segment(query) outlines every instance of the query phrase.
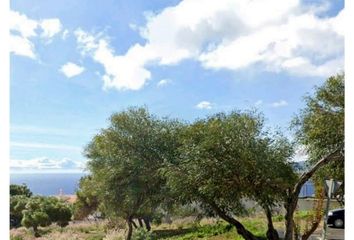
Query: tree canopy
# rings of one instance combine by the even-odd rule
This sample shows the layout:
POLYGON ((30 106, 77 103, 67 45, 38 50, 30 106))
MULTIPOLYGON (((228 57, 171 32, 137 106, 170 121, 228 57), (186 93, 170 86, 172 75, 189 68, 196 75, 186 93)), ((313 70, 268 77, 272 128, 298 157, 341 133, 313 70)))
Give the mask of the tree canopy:
POLYGON ((32 192, 30 190, 27 186, 27 185, 24 184, 20 185, 15 184, 11 184, 10 187, 10 196, 21 195, 28 197, 30 197, 32 196, 32 192))
POLYGON ((252 112, 235 112, 228 114, 217 114, 201 120, 197 121, 184 129, 181 134, 181 145, 179 149, 179 159, 169 163, 164 172, 168 180, 168 184, 178 195, 182 201, 198 201, 211 208, 214 212, 225 220, 236 226, 238 232, 246 239, 256 238, 241 225, 234 217, 245 211, 241 200, 250 199, 257 201, 265 210, 269 210, 276 204, 285 199, 287 189, 294 184, 296 177, 288 160, 292 154, 292 145, 283 137, 276 133, 272 134, 264 130, 263 119, 260 115, 252 112))
POLYGON ((128 110, 112 115, 110 119, 110 126, 102 130, 95 136, 87 147, 85 153, 89 159, 88 166, 98 190, 98 196, 108 216, 113 217, 115 216, 125 218, 129 227, 129 234, 131 237, 131 230, 132 218, 150 215, 163 199, 165 194, 160 194, 165 191, 164 184, 165 180, 159 175, 159 170, 166 159, 170 158, 175 154, 176 144, 175 138, 176 130, 179 126, 178 122, 165 119, 160 119, 151 114, 144 108, 130 108, 128 110))
MULTIPOLYGON (((305 97, 306 106, 294 120, 292 124, 293 129, 295 129, 298 142, 305 147, 309 156, 309 163, 314 164, 323 156, 339 148, 344 152, 344 107, 345 100, 344 95, 345 91, 344 74, 338 74, 327 79, 323 85, 315 88, 315 93, 305 97)), ((333 178, 339 180, 344 180, 344 153, 341 161, 332 161, 325 167, 318 171, 317 176, 329 178, 333 178)))
POLYGON ((95 186, 95 183, 90 175, 85 175, 87 176, 82 177, 79 182, 79 187, 76 193, 77 198, 74 204, 74 219, 81 220, 94 212, 98 209, 99 205, 98 194, 97 196, 98 189, 91 186, 95 186))

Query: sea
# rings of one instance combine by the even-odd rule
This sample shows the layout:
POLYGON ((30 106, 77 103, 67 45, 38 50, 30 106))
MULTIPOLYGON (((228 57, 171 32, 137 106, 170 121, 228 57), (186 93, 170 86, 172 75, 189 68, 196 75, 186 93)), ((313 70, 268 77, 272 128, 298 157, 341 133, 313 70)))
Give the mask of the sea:
POLYGON ((86 174, 84 173, 10 173, 10 184, 26 184, 32 192, 33 194, 47 196, 63 194, 64 195, 72 195, 76 192, 80 178, 86 174))
MULTIPOLYGON (((26 184, 32 192, 33 194, 47 196, 63 194, 64 195, 72 195, 76 192, 80 178, 86 174, 84 173, 10 173, 10 184, 26 184)), ((308 181, 302 188, 299 195, 301 197, 314 197, 314 187, 311 181, 308 181)))

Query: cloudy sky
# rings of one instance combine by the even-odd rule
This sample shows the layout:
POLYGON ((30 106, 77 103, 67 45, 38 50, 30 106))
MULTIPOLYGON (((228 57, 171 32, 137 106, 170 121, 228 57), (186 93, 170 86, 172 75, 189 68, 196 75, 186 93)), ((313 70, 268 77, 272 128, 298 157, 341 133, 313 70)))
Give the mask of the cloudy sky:
POLYGON ((10 24, 11 36, 10 42, 11 60, 10 81, 11 161, 12 171, 57 171, 82 169, 85 159, 82 155, 82 149, 99 129, 107 126, 110 114, 132 106, 147 106, 150 111, 161 116, 177 117, 189 121, 217 112, 238 109, 256 108, 263 112, 270 127, 277 126, 291 137, 288 127, 292 118, 303 105, 302 97, 307 93, 311 93, 314 86, 322 84, 328 76, 342 71, 344 64, 343 1, 337 0, 221 0, 215 1, 179 0, 135 0, 76 1, 66 0, 57 1, 11 0, 10 24))

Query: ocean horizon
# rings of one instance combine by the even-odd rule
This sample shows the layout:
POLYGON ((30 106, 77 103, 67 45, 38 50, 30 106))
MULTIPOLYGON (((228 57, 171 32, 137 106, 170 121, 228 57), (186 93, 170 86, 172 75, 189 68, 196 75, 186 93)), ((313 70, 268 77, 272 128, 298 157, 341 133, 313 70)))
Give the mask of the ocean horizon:
MULTIPOLYGON (((58 195, 61 193, 64 195, 72 195, 76 192, 80 178, 88 174, 86 173, 76 173, 39 173, 35 173, 10 173, 10 184, 26 184, 30 189, 34 195, 43 195, 45 196, 58 195)), ((302 188, 299 195, 301 197, 308 197, 314 195, 314 187, 311 181, 308 181, 302 188)))
POLYGON ((86 173, 79 173, 74 173, 10 173, 10 184, 26 184, 34 195, 41 195, 45 196, 58 195, 61 193, 64 195, 72 195, 76 192, 80 178, 86 175, 86 173))

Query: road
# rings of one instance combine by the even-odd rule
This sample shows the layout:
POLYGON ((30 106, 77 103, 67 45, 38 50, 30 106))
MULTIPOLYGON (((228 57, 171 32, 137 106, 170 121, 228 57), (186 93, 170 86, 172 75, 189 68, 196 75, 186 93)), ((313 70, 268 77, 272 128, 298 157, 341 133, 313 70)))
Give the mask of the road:
MULTIPOLYGON (((327 239, 330 240, 344 240, 344 229, 339 229, 328 227, 327 235, 327 239)), ((311 237, 310 239, 317 240, 321 239, 321 237, 322 231, 320 230, 321 231, 316 231, 311 237)))
MULTIPOLYGON (((328 227, 327 234, 327 240, 344 240, 344 229, 338 229, 330 227, 328 227)), ((314 234, 311 235, 310 240, 321 240, 322 238, 322 229, 317 229, 314 234)), ((280 237, 284 237, 284 231, 278 230, 279 234, 280 237)))

